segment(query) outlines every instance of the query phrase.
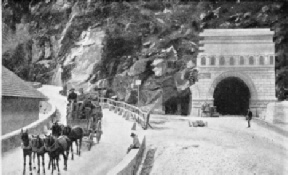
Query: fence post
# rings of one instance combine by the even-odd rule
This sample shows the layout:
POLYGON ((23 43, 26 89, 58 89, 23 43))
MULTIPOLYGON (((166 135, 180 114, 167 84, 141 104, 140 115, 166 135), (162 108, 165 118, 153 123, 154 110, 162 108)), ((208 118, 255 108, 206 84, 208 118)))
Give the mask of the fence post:
POLYGON ((114 110, 114 113, 120 114, 120 115, 124 113, 123 117, 127 118, 125 119, 133 118, 136 122, 140 124, 145 131, 148 127, 150 127, 152 128, 150 124, 149 123, 150 114, 149 112, 147 113, 143 112, 139 107, 133 106, 124 102, 117 101, 107 98, 99 98, 102 103, 103 107, 105 103, 107 106, 108 104, 108 108, 111 112, 111 110, 114 110), (141 119, 139 118, 142 117, 141 119))

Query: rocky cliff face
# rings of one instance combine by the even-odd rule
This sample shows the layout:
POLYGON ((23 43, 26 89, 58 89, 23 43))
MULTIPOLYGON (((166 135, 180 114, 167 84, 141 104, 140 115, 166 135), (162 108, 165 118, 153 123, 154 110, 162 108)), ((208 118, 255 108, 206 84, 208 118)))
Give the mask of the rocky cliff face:
POLYGON ((59 49, 57 42, 61 35, 61 32, 69 19, 70 11, 72 4, 65 1, 43 1, 39 2, 26 0, 21 2, 15 1, 7 1, 2 7, 3 13, 2 20, 6 29, 2 34, 6 39, 3 43, 3 64, 23 79, 31 81, 39 81, 46 83, 50 81, 57 63, 57 54, 59 49))
POLYGON ((103 47, 102 43, 105 35, 104 31, 98 28, 88 28, 88 30, 82 32, 80 41, 75 43, 75 44, 76 45, 71 48, 70 52, 66 53, 67 55, 63 63, 64 66, 75 64, 74 69, 71 70, 71 79, 67 82, 70 83, 72 87, 73 86, 82 87, 86 89, 88 88, 88 80, 90 79, 94 72, 94 66, 98 64, 101 60, 102 49, 103 47))
MULTIPOLYGON (((164 3, 155 1, 147 2, 104 2, 93 0, 86 1, 66 0, 53 0, 33 1, 27 0, 20 3, 13 1, 8 1, 2 6, 3 14, 3 35, 3 65, 13 71, 25 80, 56 84, 65 83, 76 88, 82 87, 87 90, 93 89, 100 80, 107 80, 106 84, 117 94, 120 99, 128 100, 132 103, 137 102, 137 86, 131 86, 136 79, 143 80, 140 89, 140 103, 146 104, 152 101, 156 97, 163 83, 157 84, 153 62, 160 57, 167 62, 169 75, 173 76, 179 71, 185 69, 187 62, 192 60, 195 64, 198 51, 199 32, 206 28, 265 28, 269 27, 276 32, 275 37, 277 56, 277 82, 278 86, 284 86, 288 63, 287 50, 287 3, 281 2, 258 2, 250 3, 246 2, 236 3, 221 2, 215 3, 206 2, 174 3, 164 3), (59 74, 62 74, 61 82, 59 82, 59 74), (64 72, 60 71, 61 64, 64 72)), ((165 99, 169 101, 175 94, 166 92, 165 99)), ((167 89, 175 89, 173 82, 167 89)))

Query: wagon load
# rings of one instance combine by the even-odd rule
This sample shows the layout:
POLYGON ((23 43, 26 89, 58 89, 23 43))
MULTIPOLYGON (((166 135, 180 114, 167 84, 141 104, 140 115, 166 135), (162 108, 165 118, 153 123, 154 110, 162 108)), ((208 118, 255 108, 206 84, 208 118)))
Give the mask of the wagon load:
MULTIPOLYGON (((98 102, 99 101, 94 101, 93 102, 91 98, 89 98, 84 101, 84 104, 81 103, 82 106, 78 105, 74 109, 68 106, 67 113, 67 125, 72 126, 70 127, 76 126, 80 126, 83 130, 83 144, 84 146, 85 144, 89 151, 94 142, 93 143, 93 138, 96 137, 97 127, 97 123, 100 123, 101 126, 101 120, 103 116, 103 113, 101 107, 98 102)), ((73 106, 72 102, 71 105, 73 106)))

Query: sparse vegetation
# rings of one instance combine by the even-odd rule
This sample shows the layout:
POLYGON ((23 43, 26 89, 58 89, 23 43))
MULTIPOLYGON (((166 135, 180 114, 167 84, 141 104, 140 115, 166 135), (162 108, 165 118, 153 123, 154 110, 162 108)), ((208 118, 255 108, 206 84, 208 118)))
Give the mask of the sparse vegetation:
MULTIPOLYGON (((171 3, 160 1, 135 1, 127 2, 109 1, 97 2, 91 1, 89 7, 86 1, 79 1, 77 7, 73 7, 76 1, 72 1, 68 8, 57 9, 53 6, 54 0, 47 3, 34 3, 29 5, 30 0, 22 4, 17 4, 16 1, 9 1, 9 5, 3 7, 3 21, 8 28, 3 32, 12 39, 8 39, 3 45, 3 64, 15 72, 24 79, 31 79, 31 72, 28 70, 40 60, 47 59, 52 60, 53 64, 63 63, 67 54, 74 45, 79 39, 83 31, 86 31, 88 27, 96 27, 100 28, 106 32, 101 60, 94 68, 93 74, 88 81, 94 83, 100 79, 108 79, 112 86, 113 80, 118 81, 115 76, 122 73, 129 72, 131 67, 139 60, 148 59, 145 71, 141 71, 140 75, 134 75, 134 78, 140 78, 143 86, 146 82, 153 74, 150 64, 157 54, 168 48, 173 47, 177 54, 170 56, 166 59, 178 59, 178 62, 187 62, 187 58, 192 59, 195 63, 198 52, 199 33, 204 29, 211 28, 271 28, 275 33, 276 55, 277 91, 281 91, 284 87, 288 88, 285 77, 288 64, 288 46, 287 13, 288 1, 255 1, 251 2, 245 1, 238 3, 234 1, 174 1, 171 3), (40 39, 43 38, 51 43, 53 54, 49 57, 39 54, 39 58, 32 62, 32 56, 36 50, 31 47, 38 48, 37 52, 45 47, 40 39), (71 27, 63 35, 63 31, 71 17, 77 11, 77 15, 71 23, 71 27), (38 46, 32 43, 30 49, 21 49, 25 43, 33 41, 36 43, 42 43, 38 46), (29 30, 16 30, 16 26, 21 25, 29 30), (62 42, 58 45, 59 39, 63 37, 62 42), (18 58, 19 53, 26 56, 18 58), (10 31, 13 33, 9 35, 6 31, 10 31), (29 8, 35 8, 33 12, 29 8), (27 53, 32 51, 32 55, 27 53)), ((46 77, 52 73, 51 69, 42 69, 40 77, 46 77)), ((65 80, 69 80, 69 69, 65 74, 65 80)), ((44 82, 49 80, 49 78, 45 78, 44 82)))

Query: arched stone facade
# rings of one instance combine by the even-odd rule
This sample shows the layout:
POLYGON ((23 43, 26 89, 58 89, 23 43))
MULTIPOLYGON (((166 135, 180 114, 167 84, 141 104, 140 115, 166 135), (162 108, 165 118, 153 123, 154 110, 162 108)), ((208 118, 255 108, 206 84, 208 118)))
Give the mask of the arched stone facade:
POLYGON ((270 29, 208 29, 199 35, 205 37, 200 43, 205 45, 199 49, 203 51, 197 56, 197 67, 199 70, 199 81, 191 87, 192 95, 192 107, 191 116, 199 116, 201 105, 205 102, 214 105, 213 93, 219 82, 229 77, 236 77, 242 80, 248 86, 251 96, 249 105, 253 112, 258 114, 265 110, 268 103, 276 100, 275 93, 275 47, 273 41, 274 32, 270 31, 270 29))
POLYGON ((209 97, 213 97, 213 94, 215 89, 219 82, 220 82, 226 78, 231 77, 235 77, 239 78, 244 81, 244 82, 248 87, 251 95, 251 99, 252 101, 257 99, 257 90, 252 80, 249 76, 242 72, 228 71, 226 72, 224 72, 217 76, 213 81, 209 89, 208 94, 209 97))

